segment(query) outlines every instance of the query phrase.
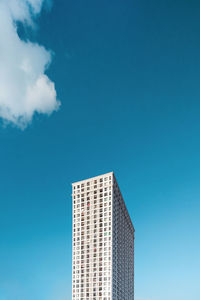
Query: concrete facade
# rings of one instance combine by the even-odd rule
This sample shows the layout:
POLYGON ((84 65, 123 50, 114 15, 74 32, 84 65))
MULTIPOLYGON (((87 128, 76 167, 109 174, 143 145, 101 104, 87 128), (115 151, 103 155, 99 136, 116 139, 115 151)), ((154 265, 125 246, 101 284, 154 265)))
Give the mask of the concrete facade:
POLYGON ((72 273, 72 299, 75 300, 134 300, 134 229, 119 188, 113 172, 105 174, 81 181, 72 184, 73 218, 73 250, 72 273))

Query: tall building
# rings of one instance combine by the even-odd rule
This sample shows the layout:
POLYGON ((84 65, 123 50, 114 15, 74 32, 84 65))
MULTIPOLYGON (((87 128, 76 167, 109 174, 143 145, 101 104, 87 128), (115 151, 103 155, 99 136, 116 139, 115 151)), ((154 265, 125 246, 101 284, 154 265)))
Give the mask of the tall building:
POLYGON ((106 174, 81 181, 72 184, 73 214, 73 252, 72 275, 72 300, 134 300, 134 228, 113 172, 106 174))

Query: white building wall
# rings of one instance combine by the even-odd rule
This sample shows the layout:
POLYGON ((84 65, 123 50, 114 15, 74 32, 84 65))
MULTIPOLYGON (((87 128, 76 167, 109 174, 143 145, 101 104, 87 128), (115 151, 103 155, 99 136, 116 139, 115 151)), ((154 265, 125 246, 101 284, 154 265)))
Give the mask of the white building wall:
POLYGON ((101 176, 99 176, 86 180, 74 183, 72 186, 73 208, 73 254, 72 287, 72 296, 73 300, 83 300, 88 299, 97 300, 111 300, 112 294, 112 280, 111 276, 112 264, 112 189, 113 179, 112 172, 101 176))
POLYGON ((115 177, 113 179, 113 251, 112 255, 113 267, 112 273, 113 289, 113 300, 134 300, 134 229, 122 196, 115 177))
POLYGON ((81 181, 72 184, 73 214, 73 252, 72 275, 72 300, 110 300, 114 299, 119 300, 134 300, 134 230, 116 181, 113 172, 81 181))

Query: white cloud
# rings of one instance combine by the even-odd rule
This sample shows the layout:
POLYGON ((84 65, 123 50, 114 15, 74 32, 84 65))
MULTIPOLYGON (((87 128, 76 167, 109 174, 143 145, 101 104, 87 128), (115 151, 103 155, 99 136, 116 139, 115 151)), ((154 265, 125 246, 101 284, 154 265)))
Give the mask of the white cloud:
POLYGON ((30 41, 26 42, 20 39, 17 32, 16 23, 18 21, 22 22, 26 25, 33 26, 33 17, 40 13, 44 0, 0 0, 0 116, 5 124, 7 123, 11 123, 23 129, 30 123, 35 112, 39 113, 48 114, 48 115, 59 108, 60 104, 56 97, 56 91, 53 82, 44 74, 51 61, 51 53, 41 46, 30 41))

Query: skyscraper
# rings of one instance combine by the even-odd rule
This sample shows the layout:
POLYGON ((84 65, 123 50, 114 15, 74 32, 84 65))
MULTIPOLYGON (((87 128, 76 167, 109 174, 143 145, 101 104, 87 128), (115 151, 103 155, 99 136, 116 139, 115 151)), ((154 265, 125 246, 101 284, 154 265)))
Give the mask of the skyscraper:
POLYGON ((73 214, 73 252, 72 275, 72 300, 134 300, 134 229, 125 204, 113 172, 81 181, 72 184, 73 214))

